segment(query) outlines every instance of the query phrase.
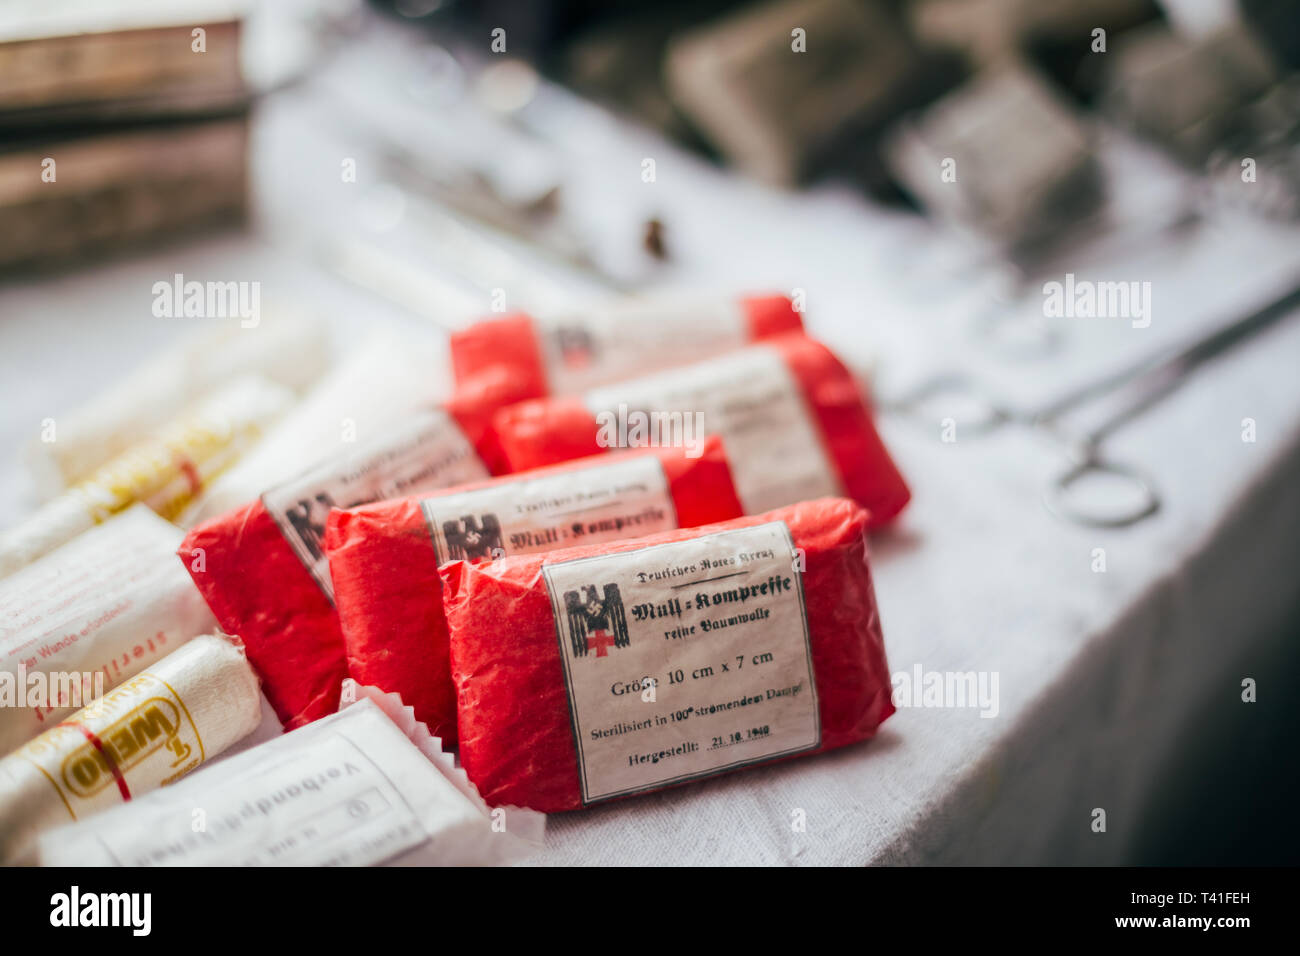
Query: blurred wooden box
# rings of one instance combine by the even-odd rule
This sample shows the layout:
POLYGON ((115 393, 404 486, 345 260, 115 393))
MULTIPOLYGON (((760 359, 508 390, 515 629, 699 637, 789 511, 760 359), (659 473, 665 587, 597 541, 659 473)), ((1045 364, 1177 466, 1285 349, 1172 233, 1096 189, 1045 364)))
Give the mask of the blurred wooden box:
POLYGON ((247 115, 238 115, 99 133, 0 152, 0 241, 0 269, 37 268, 62 264, 69 259, 107 254, 155 237, 244 219, 247 207, 247 115))
POLYGON ((149 3, 10 0, 0 10, 0 130, 215 111, 234 107, 246 96, 240 61, 240 22, 235 15, 241 4, 204 2, 149 3), (202 31, 200 45, 194 31, 202 31))
POLYGON ((152 238, 243 219, 247 209, 248 94, 240 65, 238 4, 200 0, 160 4, 130 0, 14 0, 0 8, 0 219, 0 270, 33 269, 63 264, 74 259, 116 252, 152 238))

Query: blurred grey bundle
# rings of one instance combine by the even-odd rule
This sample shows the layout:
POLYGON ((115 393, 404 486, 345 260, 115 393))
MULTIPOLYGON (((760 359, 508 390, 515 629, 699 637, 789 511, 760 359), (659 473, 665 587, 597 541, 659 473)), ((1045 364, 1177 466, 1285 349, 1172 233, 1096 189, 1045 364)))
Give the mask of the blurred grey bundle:
POLYGON ((1223 140, 1240 134, 1250 114, 1246 108, 1280 82, 1284 74, 1267 48, 1247 25, 1235 22, 1201 38, 1188 38, 1157 24, 1125 37, 1116 49, 1105 93, 1106 110, 1140 134, 1150 138, 1189 164, 1200 166, 1223 140))
POLYGON ((165 234, 243 219, 246 213, 248 93, 240 67, 238 4, 206 0, 162 5, 125 2, 24 2, 0 10, 0 149, 0 213, 8 227, 0 240, 0 269, 36 268, 109 252, 165 234))
POLYGON ((731 16, 673 37, 667 48, 664 69, 669 95, 716 149, 749 174, 770 183, 790 185, 804 179, 844 141, 898 114, 926 84, 927 63, 887 4, 833 0, 779 1, 742 9, 731 16))
POLYGON ((1101 196, 1100 179, 1088 130, 1072 106, 1032 69, 1011 62, 986 69, 910 121, 899 124, 886 147, 892 172, 933 213, 986 235, 1011 250, 1051 234, 1080 213, 1094 209, 1101 196))

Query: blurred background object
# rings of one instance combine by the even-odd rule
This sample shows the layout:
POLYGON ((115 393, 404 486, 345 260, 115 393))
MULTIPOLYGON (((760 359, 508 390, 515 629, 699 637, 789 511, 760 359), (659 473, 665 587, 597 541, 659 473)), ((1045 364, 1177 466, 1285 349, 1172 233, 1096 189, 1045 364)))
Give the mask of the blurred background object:
MULTIPOLYGON (((1204 179, 1171 199, 1156 219, 1176 224, 1208 202, 1274 216, 1290 216, 1294 179, 1290 129, 1296 120, 1294 81, 1287 83, 1287 35, 1300 29, 1295 3, 1192 0, 1111 0, 1044 4, 1025 0, 767 0, 763 2, 531 4, 525 17, 507 3, 375 2, 397 17, 435 32, 470 84, 499 68, 480 52, 502 23, 510 23, 508 47, 491 51, 527 59, 537 70, 763 182, 789 187, 828 178, 852 182, 878 200, 915 202, 986 250, 976 256, 1008 256, 1015 270, 1033 272, 1018 257, 1068 246, 1074 233, 1086 241, 1115 230, 1103 207, 1113 174, 1096 155, 1095 144, 1125 127, 1185 163, 1204 179), (1282 184, 1234 198, 1222 155, 1244 143, 1254 144, 1282 174, 1282 184), (939 166, 950 159, 962 172, 955 179, 939 166)), ((538 134, 546 125, 533 81, 514 82, 520 105, 498 112, 538 134)), ((535 232, 532 237, 553 250, 572 244, 535 232)))
POLYGON ((1063 97, 1030 69, 1010 61, 990 67, 922 113, 914 122, 897 127, 889 152, 893 172, 930 211, 987 234, 1012 249, 1056 235, 1097 206, 1101 186, 1088 131, 1063 97))
MULTIPOLYGON (((251 104, 306 78, 330 101, 338 136, 363 139, 384 173, 388 215, 419 223, 396 242, 416 261, 432 255, 451 282, 478 295, 497 287, 504 260, 536 286, 529 300, 564 298, 542 278, 552 260, 589 291, 629 291, 654 281, 673 254, 671 222, 654 208, 624 210, 624 223, 596 225, 569 159, 587 145, 562 128, 602 134, 551 81, 595 99, 763 182, 788 187, 826 179, 852 183, 877 200, 913 202, 971 239, 1013 259, 1048 236, 1057 248, 1093 223, 1111 178, 1095 146, 1123 126, 1200 175, 1199 200, 1285 218, 1297 203, 1295 35, 1300 25, 1295 3, 1121 0, 1043 4, 1022 0, 709 0, 701 3, 489 2, 371 0, 407 29, 404 42, 363 14, 359 0, 296 0, 283 4, 186 0, 152 4, 16 3, 0 14, 0 206, 12 226, 0 242, 0 268, 29 269, 104 254, 179 231, 243 222, 249 217, 248 121, 251 104), (1258 151, 1282 181, 1233 200, 1230 152, 1258 151), (390 51, 377 73, 376 42, 390 51)), ((317 246, 326 264, 379 292, 404 283, 368 277, 359 243, 373 242, 382 256, 396 251, 382 235, 349 236, 350 252, 330 228, 317 246)))
POLYGON ((168 4, 120 2, 96 4, 20 2, 0 10, 0 213, 7 226, 0 240, 0 269, 37 269, 85 256, 104 255, 158 236, 243 220, 247 210, 247 155, 249 93, 239 64, 240 4, 202 0, 168 4))
POLYGON ((1115 48, 1107 83, 1107 108, 1112 114, 1193 166, 1203 163, 1215 147, 1240 130, 1243 110, 1282 78, 1267 48, 1245 24, 1236 23, 1197 40, 1181 36, 1163 26, 1154 26, 1124 38, 1115 48))
POLYGON ((945 72, 933 58, 925 58, 886 4, 853 0, 798 0, 748 6, 717 22, 682 32, 669 39, 663 66, 670 97, 709 141, 729 160, 749 174, 778 185, 794 185, 830 161, 837 148, 857 138, 870 139, 872 131, 923 96, 945 72))
POLYGON ((242 221, 247 212, 247 120, 241 117, 191 120, 129 128, 111 128, 41 140, 13 139, 0 155, 0 213, 7 227, 0 239, 0 269, 40 269, 64 264, 80 257, 106 256, 162 236, 242 221))
POLYGON ((1104 50, 1103 39, 1110 39, 1140 25, 1161 17, 1157 0, 1065 0, 1047 4, 1032 0, 915 0, 907 6, 912 27, 921 43, 959 52, 976 67, 994 66, 1017 58, 1027 58, 1063 86, 1086 99, 1091 92, 1086 65, 1093 55, 1104 50))
POLYGON ((0 92, 0 128, 44 127, 58 123, 117 122, 128 119, 146 120, 169 116, 189 116, 242 106, 247 95, 239 57, 242 4, 223 0, 185 0, 168 3, 109 0, 99 3, 42 2, 38 0, 12 0, 0 14, 0 73, 6 81, 0 92))

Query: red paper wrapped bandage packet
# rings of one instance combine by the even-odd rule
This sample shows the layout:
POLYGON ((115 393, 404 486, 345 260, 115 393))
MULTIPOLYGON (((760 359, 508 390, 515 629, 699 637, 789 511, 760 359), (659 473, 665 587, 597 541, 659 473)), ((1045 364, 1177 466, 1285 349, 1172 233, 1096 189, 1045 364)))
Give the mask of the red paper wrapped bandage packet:
POLYGON ((718 296, 629 299, 563 314, 533 316, 520 313, 480 321, 451 336, 452 367, 458 383, 478 375, 489 368, 503 366, 540 395, 576 394, 597 386, 718 355, 773 336, 802 331, 802 318, 785 295, 771 295, 732 299, 718 296))
POLYGON ((517 393, 491 383, 459 393, 443 407, 414 413, 385 434, 265 492, 255 501, 204 522, 190 531, 177 552, 222 628, 241 635, 251 662, 263 679, 263 690, 288 730, 336 711, 341 683, 348 674, 323 541, 326 517, 331 507, 350 507, 390 497, 428 491, 486 478, 490 472, 476 451, 491 411, 517 393))
POLYGON ((487 801, 556 813, 749 766, 843 746, 871 737, 895 708, 867 556, 865 511, 847 498, 808 501, 757 516, 623 542, 506 559, 488 564, 450 563, 441 568, 464 769, 487 801))
POLYGON ((679 433, 712 432, 723 436, 738 492, 747 513, 758 513, 810 498, 846 495, 869 510, 873 527, 891 521, 909 501, 909 490, 878 434, 857 382, 847 368, 822 344, 798 335, 782 337, 687 367, 589 391, 585 396, 532 400, 502 409, 493 419, 494 457, 513 472, 629 445, 677 442, 679 433))
POLYGON ((351 676, 360 683, 398 694, 432 732, 450 745, 456 738, 456 703, 447 660, 448 650, 438 566, 451 559, 483 560, 495 556, 546 552, 581 542, 605 542, 723 520, 742 514, 720 440, 710 437, 696 458, 679 449, 644 449, 577 462, 429 496, 388 501, 330 514, 326 543, 351 676))

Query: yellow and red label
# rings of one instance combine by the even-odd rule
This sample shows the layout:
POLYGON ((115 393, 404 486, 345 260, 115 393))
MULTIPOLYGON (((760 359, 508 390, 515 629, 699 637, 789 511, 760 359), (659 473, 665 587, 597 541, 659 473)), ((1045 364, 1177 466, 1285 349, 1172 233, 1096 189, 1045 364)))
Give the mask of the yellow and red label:
POLYGON ((179 778, 203 762, 205 754, 199 731, 185 703, 167 682, 146 671, 128 680, 72 717, 20 748, 15 755, 34 765, 55 789, 72 819, 130 799, 133 789, 150 790, 179 778))

